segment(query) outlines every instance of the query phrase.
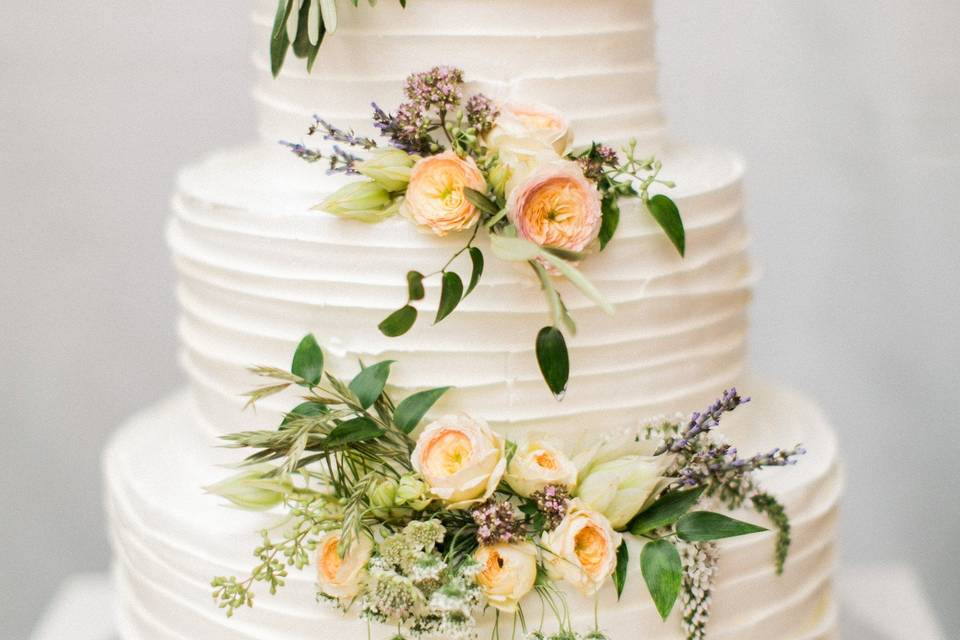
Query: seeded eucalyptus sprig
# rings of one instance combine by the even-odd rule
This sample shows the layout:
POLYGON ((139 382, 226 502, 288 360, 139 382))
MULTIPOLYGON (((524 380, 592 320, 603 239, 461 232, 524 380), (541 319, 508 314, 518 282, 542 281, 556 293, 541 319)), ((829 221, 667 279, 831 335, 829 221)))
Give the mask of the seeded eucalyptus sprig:
MULTIPOLYGON (((270 51, 271 71, 274 77, 278 75, 284 63, 288 50, 292 48, 295 56, 302 59, 306 59, 308 72, 312 70, 325 36, 333 33, 337 30, 339 18, 336 0, 279 0, 270 37, 270 51)), ((354 7, 358 7, 360 0, 350 0, 354 7)), ((377 0, 368 0, 369 6, 374 7, 377 0)), ((407 0, 399 0, 400 5, 405 8, 407 0)))

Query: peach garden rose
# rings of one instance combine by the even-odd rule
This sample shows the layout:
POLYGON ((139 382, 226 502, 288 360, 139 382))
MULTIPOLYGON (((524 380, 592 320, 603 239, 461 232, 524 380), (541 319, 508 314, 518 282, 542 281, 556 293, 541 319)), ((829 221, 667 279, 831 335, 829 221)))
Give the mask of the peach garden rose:
POLYGON ((328 596, 340 599, 352 598, 359 593, 366 574, 366 566, 370 559, 374 544, 367 536, 360 536, 351 546, 345 557, 341 557, 338 549, 341 537, 339 532, 329 532, 319 539, 316 552, 317 584, 320 591, 328 596))
POLYGON ((613 573, 616 567, 616 552, 622 541, 622 536, 614 530, 605 516, 584 506, 581 502, 574 500, 570 504, 566 515, 557 528, 543 536, 544 556, 545 562, 552 577, 563 580, 574 586, 585 596, 593 596, 613 573))
POLYGON ((574 162, 563 161, 544 165, 511 191, 507 205, 509 220, 515 225, 519 237, 541 246, 550 246, 580 252, 590 246, 598 237, 602 218, 601 197, 596 185, 585 177, 581 168, 574 162))
POLYGON ((455 152, 448 151, 438 155, 426 157, 417 161, 411 172, 405 198, 400 208, 401 214, 417 223, 430 229, 438 236, 472 227, 479 220, 480 212, 465 196, 464 189, 468 187, 482 192, 486 191, 486 181, 472 158, 461 159, 455 152))
POLYGON ((556 442, 549 438, 534 434, 530 434, 519 443, 509 465, 504 479, 518 495, 529 497, 534 493, 542 490, 548 485, 560 485, 572 491, 577 485, 578 469, 571 459, 564 453, 556 442))
POLYGON ((477 576, 477 581, 483 590, 489 604, 500 611, 507 613, 517 612, 519 601, 533 589, 537 574, 537 550, 533 544, 526 542, 519 544, 500 544, 479 547, 474 556, 481 568, 477 576))
POLYGON ((533 139, 552 149, 558 156, 562 156, 567 150, 572 140, 572 133, 566 117, 560 112, 548 106, 536 104, 524 104, 508 102, 500 106, 500 113, 496 125, 487 136, 488 145, 492 148, 498 149, 510 140, 523 139, 533 139))
POLYGON ((488 498, 493 494, 504 474, 506 466, 505 440, 493 431, 484 421, 462 414, 445 416, 427 426, 418 439, 412 458, 413 467, 421 475, 428 486, 431 494, 445 503, 450 509, 462 509, 488 498))

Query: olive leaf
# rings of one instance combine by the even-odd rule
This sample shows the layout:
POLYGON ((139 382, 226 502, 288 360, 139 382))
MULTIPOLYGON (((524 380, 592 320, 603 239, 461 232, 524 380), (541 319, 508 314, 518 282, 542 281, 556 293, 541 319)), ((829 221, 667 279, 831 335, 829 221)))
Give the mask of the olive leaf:
POLYGON ((295 352, 290 372, 304 380, 300 385, 311 387, 320 384, 324 368, 324 354, 312 333, 308 334, 300 342, 295 352))
POLYGON ((570 365, 568 352, 565 339, 561 331, 552 325, 541 329, 536 340, 536 353, 539 366, 543 377, 551 391, 560 400, 566 389, 569 378, 570 365))

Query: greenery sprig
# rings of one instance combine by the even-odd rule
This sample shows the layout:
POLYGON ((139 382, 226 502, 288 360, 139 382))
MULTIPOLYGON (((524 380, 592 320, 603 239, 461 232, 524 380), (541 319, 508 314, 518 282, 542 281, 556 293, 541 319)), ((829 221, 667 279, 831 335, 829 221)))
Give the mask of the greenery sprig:
MULTIPOLYGON (((274 77, 278 76, 290 48, 297 58, 306 60, 308 73, 312 71, 322 44, 327 35, 332 35, 338 28, 339 18, 336 0, 279 0, 270 37, 270 55, 271 71, 274 77)), ((359 0, 350 0, 354 7, 359 7, 359 0)), ((377 0, 368 0, 369 6, 374 7, 377 0)), ((407 0, 399 0, 400 5, 405 8, 407 0)))

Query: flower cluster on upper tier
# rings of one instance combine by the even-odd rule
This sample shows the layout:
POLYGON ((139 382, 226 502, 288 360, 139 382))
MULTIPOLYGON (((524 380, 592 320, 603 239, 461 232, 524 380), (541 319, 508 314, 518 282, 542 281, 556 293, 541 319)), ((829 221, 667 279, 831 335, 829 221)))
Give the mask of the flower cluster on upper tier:
POLYGON ((462 233, 465 245, 431 275, 409 270, 407 302, 379 325, 387 336, 401 336, 415 324, 419 311, 413 303, 424 299, 423 281, 431 276, 441 279, 441 294, 435 320, 442 321, 473 291, 482 277, 485 260, 482 250, 475 244, 481 230, 489 234, 493 253, 500 259, 528 264, 543 288, 552 323, 538 334, 536 352, 543 377, 554 394, 561 397, 569 378, 568 353, 563 331, 575 333, 575 325, 553 280, 564 277, 610 314, 613 308, 576 267, 593 251, 602 250, 617 232, 621 197, 638 197, 682 256, 685 250, 685 231, 678 209, 667 195, 650 195, 652 185, 674 186, 659 177, 662 165, 655 157, 639 158, 633 142, 621 153, 596 141, 580 148, 573 147, 574 135, 565 116, 551 107, 535 104, 497 103, 483 94, 463 95, 464 72, 456 68, 440 66, 410 76, 405 83, 405 100, 392 114, 374 104, 372 122, 389 144, 381 147, 377 140, 341 129, 316 115, 308 133, 335 142, 331 154, 299 143, 284 142, 295 154, 311 163, 327 159, 329 171, 360 176, 325 199, 316 209, 354 220, 375 224, 398 214, 438 237, 462 233), (471 271, 467 287, 453 264, 462 254, 470 257, 471 271))
MULTIPOLYGON (((532 433, 510 442, 481 419, 464 413, 441 416, 421 427, 420 422, 449 388, 422 390, 396 404, 386 391, 392 360, 365 367, 348 383, 324 370, 324 353, 311 335, 301 341, 289 371, 259 366, 253 371, 273 381, 249 393, 252 402, 297 386, 306 394, 276 430, 245 432, 225 436, 230 446, 253 449, 239 474, 207 489, 244 509, 286 509, 278 542, 266 530, 255 554, 260 561, 248 578, 218 577, 213 582, 215 600, 229 613, 253 602, 253 584, 265 581, 273 592, 284 584, 288 566, 315 566, 318 597, 345 611, 355 610, 361 618, 398 627, 398 637, 474 638, 478 615, 488 606, 496 612, 495 630, 502 615, 516 616, 514 623, 526 627, 523 606, 534 591, 558 617, 548 625, 562 638, 575 638, 560 582, 589 599, 610 583, 620 595, 629 576, 629 538, 642 542, 641 573, 659 613, 666 619, 678 599, 698 616, 690 631, 703 634, 710 599, 696 600, 690 571, 703 572, 703 554, 687 546, 763 531, 761 527, 696 507, 705 498, 732 508, 749 501, 779 527, 778 564, 789 545, 789 524, 775 499, 761 491, 752 475, 756 469, 793 463, 799 449, 741 460, 734 449, 712 436, 722 416, 747 401, 732 389, 705 411, 685 420, 662 420, 599 437, 591 446, 571 451, 548 435, 532 433)), ((599 625, 586 637, 603 638, 599 625)))

